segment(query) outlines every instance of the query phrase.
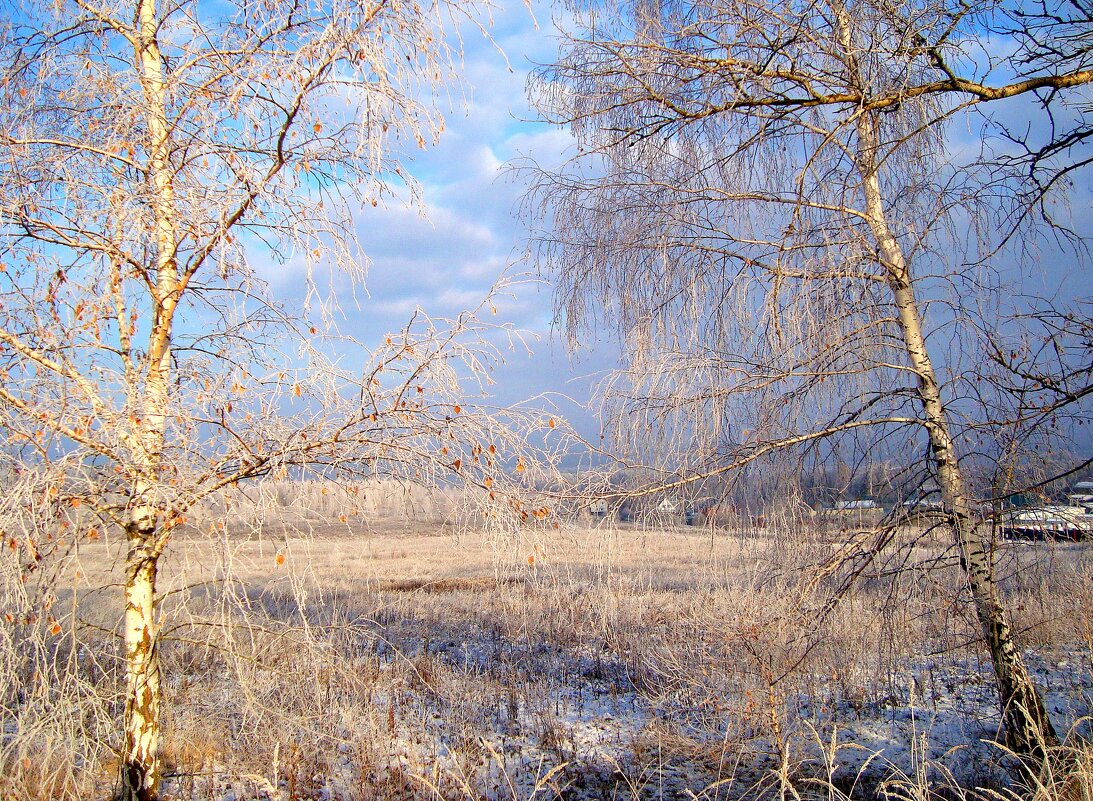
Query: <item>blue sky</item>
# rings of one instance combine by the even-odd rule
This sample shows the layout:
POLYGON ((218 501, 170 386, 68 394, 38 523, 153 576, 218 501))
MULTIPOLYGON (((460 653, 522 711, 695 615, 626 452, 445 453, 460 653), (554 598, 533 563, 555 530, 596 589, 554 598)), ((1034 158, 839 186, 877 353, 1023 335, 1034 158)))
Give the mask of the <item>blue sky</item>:
MULTIPOLYGON (((545 164, 557 163, 570 142, 567 132, 538 123, 526 100, 526 80, 533 65, 551 62, 556 48, 550 3, 539 0, 528 6, 517 2, 495 11, 491 28, 493 43, 468 26, 463 31, 465 85, 453 88, 454 106, 445 110, 445 131, 436 147, 416 152, 409 167, 422 189, 423 206, 415 209, 408 201, 408 193, 398 186, 386 205, 362 210, 356 224, 361 247, 372 261, 365 290, 357 292, 358 309, 350 297, 340 298, 345 316, 339 324, 346 333, 366 342, 380 342, 386 332, 400 329, 418 306, 434 317, 453 316, 480 303, 503 271, 516 276, 531 269, 521 258, 527 246, 525 225, 515 215, 525 187, 506 166, 514 159, 530 158, 545 164)), ((570 419, 587 438, 598 439, 598 427, 590 411, 580 407, 588 401, 594 380, 616 364, 616 349, 607 335, 575 354, 567 352, 561 332, 554 329, 551 289, 545 282, 531 282, 515 287, 515 296, 499 302, 497 323, 511 323, 526 333, 530 354, 521 346, 505 352, 505 363, 498 368, 493 395, 497 403, 510 404, 533 398, 537 406, 554 404, 558 413, 570 419)), ((1086 295, 1088 267, 1044 241, 1035 264, 1011 259, 1004 267, 1012 286, 1034 294, 1086 295)), ((1093 228, 1093 183, 1088 170, 1069 198, 1078 228, 1093 228)), ((979 136, 974 124, 953 126, 949 139, 956 153, 978 151, 979 136)), ((999 110, 1013 118, 1038 119, 1031 97, 999 110)))
MULTIPOLYGON (((348 283, 334 277, 332 285, 343 292, 338 328, 361 341, 380 343, 387 332, 400 330, 419 306, 433 318, 454 316, 479 304, 502 274, 517 278, 532 269, 523 259, 528 237, 517 211, 525 187, 507 167, 515 159, 530 157, 544 163, 556 162, 570 141, 567 132, 534 122, 524 87, 533 64, 550 62, 555 50, 549 5, 540 1, 530 8, 518 3, 495 11, 491 28, 492 43, 468 26, 463 31, 463 87, 451 87, 453 102, 445 111, 445 129, 437 146, 412 152, 409 170, 421 186, 423 206, 412 206, 407 188, 395 185, 385 204, 360 210, 355 223, 360 246, 371 262, 366 283, 351 296, 348 283)), ((554 331, 551 289, 542 281, 530 276, 498 298, 496 323, 510 323, 525 334, 525 346, 504 347, 504 363, 497 368, 491 399, 504 406, 527 401, 556 412, 576 425, 586 437, 598 438, 598 426, 586 408, 593 377, 615 364, 615 349, 609 346, 568 354, 560 334, 554 331)), ((301 275, 291 262, 268 272, 275 295, 298 295, 301 275)))

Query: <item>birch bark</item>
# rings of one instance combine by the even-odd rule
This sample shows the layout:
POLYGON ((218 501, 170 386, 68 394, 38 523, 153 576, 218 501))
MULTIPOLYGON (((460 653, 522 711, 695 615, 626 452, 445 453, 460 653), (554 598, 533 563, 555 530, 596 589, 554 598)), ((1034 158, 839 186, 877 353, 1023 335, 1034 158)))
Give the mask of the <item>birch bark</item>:
POLYGON ((161 765, 159 749, 162 688, 157 644, 156 585, 159 558, 167 536, 151 496, 161 468, 169 394, 173 321, 178 295, 177 241, 173 182, 170 159, 171 139, 167 115, 163 57, 157 41, 157 15, 154 0, 140 0, 137 5, 134 56, 144 100, 149 154, 147 179, 150 186, 155 240, 154 286, 152 292, 152 315, 140 415, 129 418, 134 429, 130 439, 134 446, 134 468, 138 475, 125 527, 128 541, 125 594, 125 620, 126 698, 124 719, 125 745, 122 782, 125 801, 152 801, 159 796, 161 765))
POLYGON ((972 512, 937 376, 926 346, 922 316, 909 265, 887 221, 876 161, 877 135, 873 112, 863 111, 857 119, 858 165, 863 187, 865 218, 876 242, 878 254, 887 274, 907 357, 918 380, 917 391, 942 498, 959 551, 963 569, 994 668, 1008 746, 1019 755, 1043 759, 1045 748, 1057 743, 1057 737, 1018 648, 995 580, 991 556, 972 512))

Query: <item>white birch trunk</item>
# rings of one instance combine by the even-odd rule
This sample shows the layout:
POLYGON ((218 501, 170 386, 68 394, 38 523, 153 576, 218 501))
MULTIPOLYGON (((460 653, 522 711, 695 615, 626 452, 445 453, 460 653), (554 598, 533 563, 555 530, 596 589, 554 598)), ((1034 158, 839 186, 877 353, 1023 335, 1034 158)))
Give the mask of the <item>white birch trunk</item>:
POLYGON ((995 580, 991 555, 972 513, 937 376, 926 348, 920 308, 916 299, 910 269, 899 244, 888 225, 876 165, 877 139, 876 124, 870 112, 861 112, 857 123, 859 168, 865 199, 865 214, 888 278, 908 360, 918 379, 918 395, 944 505, 960 554, 961 562, 994 667, 1007 744, 1017 755, 1039 762, 1045 756, 1045 748, 1058 742, 1040 697, 1014 641, 1012 630, 995 580))
POLYGON ((126 565, 124 639, 127 678, 124 720, 125 747, 122 782, 124 801, 153 801, 158 798, 161 769, 159 753, 160 719, 162 693, 158 651, 158 628, 156 618, 156 580, 158 557, 149 547, 147 524, 154 524, 154 517, 150 520, 142 515, 143 519, 134 520, 129 535, 129 550, 126 565))
POLYGON ((138 0, 134 54, 144 98, 149 154, 146 172, 153 190, 152 201, 156 242, 155 285, 151 294, 152 312, 140 419, 133 424, 134 464, 141 476, 134 484, 127 530, 129 548, 126 570, 125 649, 127 676, 125 715, 125 753, 122 768, 122 784, 125 801, 157 801, 162 770, 159 751, 162 692, 157 644, 156 577, 159 557, 166 540, 151 495, 159 476, 165 440, 165 426, 169 397, 173 317, 179 294, 174 188, 170 157, 171 138, 166 109, 165 63, 157 41, 158 20, 154 0, 138 0))

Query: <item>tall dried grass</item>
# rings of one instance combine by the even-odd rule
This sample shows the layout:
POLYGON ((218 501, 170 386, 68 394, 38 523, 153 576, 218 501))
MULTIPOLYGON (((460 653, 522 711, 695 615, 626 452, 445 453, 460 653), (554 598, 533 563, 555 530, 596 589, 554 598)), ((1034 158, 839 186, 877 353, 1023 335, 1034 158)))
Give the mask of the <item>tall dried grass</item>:
MULTIPOLYGON (((196 513, 163 574, 163 657, 169 690, 164 746, 171 798, 399 799, 404 798, 869 798, 977 797, 1023 791, 992 768, 1005 754, 980 748, 974 763, 912 747, 905 758, 839 739, 856 726, 914 702, 925 716, 930 705, 961 698, 979 654, 976 625, 959 600, 959 569, 941 541, 922 529, 901 529, 887 559, 850 561, 856 582, 830 564, 853 532, 817 529, 798 516, 735 528, 515 525, 471 533, 457 525, 463 504, 443 494, 425 500, 414 490, 362 485, 357 493, 282 483, 196 513), (433 522, 414 522, 407 509, 433 522)), ((5 605, 21 622, 0 625, 0 663, 4 676, 1 798, 103 799, 110 796, 118 714, 117 594, 101 591, 122 543, 107 535, 73 555, 60 574, 51 611, 63 634, 45 617, 27 624, 41 600, 10 570, 2 574, 5 605)), ((999 565, 1026 646, 1080 657, 1071 686, 1053 688, 1054 698, 1070 699, 1072 719, 1088 708, 1092 557, 1088 546, 1007 545, 999 565)), ((1077 724, 1066 771, 1026 790, 1042 801, 1089 799, 1088 725, 1077 724)), ((969 703, 968 738, 990 733, 969 703)))

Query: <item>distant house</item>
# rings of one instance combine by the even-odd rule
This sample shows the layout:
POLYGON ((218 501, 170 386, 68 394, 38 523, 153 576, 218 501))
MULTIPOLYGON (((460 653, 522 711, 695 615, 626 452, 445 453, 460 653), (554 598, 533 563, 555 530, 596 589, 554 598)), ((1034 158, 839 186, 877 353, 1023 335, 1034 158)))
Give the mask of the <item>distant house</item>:
POLYGON ((868 498, 862 499, 847 499, 835 501, 832 507, 823 514, 827 520, 840 526, 854 525, 863 526, 876 524, 885 516, 884 508, 873 499, 868 498))
POLYGON ((1081 481, 1076 483, 1067 496, 1069 504, 1073 506, 1080 506, 1089 509, 1093 508, 1093 481, 1081 481))
POLYGON ((875 500, 867 498, 868 499, 842 500, 836 501, 833 508, 837 511, 857 511, 876 510, 882 508, 875 500))
POLYGON ((621 522, 663 521, 667 518, 675 517, 681 508, 676 499, 664 498, 658 501, 647 496, 627 499, 618 506, 618 517, 621 522))
POLYGON ((606 499, 596 499, 588 507, 589 514, 596 517, 605 517, 608 513, 609 506, 606 499))
POLYGON ((1044 502, 1042 498, 1033 493, 1014 493, 1005 497, 1002 504, 1004 508, 1009 509, 1037 508, 1041 506, 1044 502))

